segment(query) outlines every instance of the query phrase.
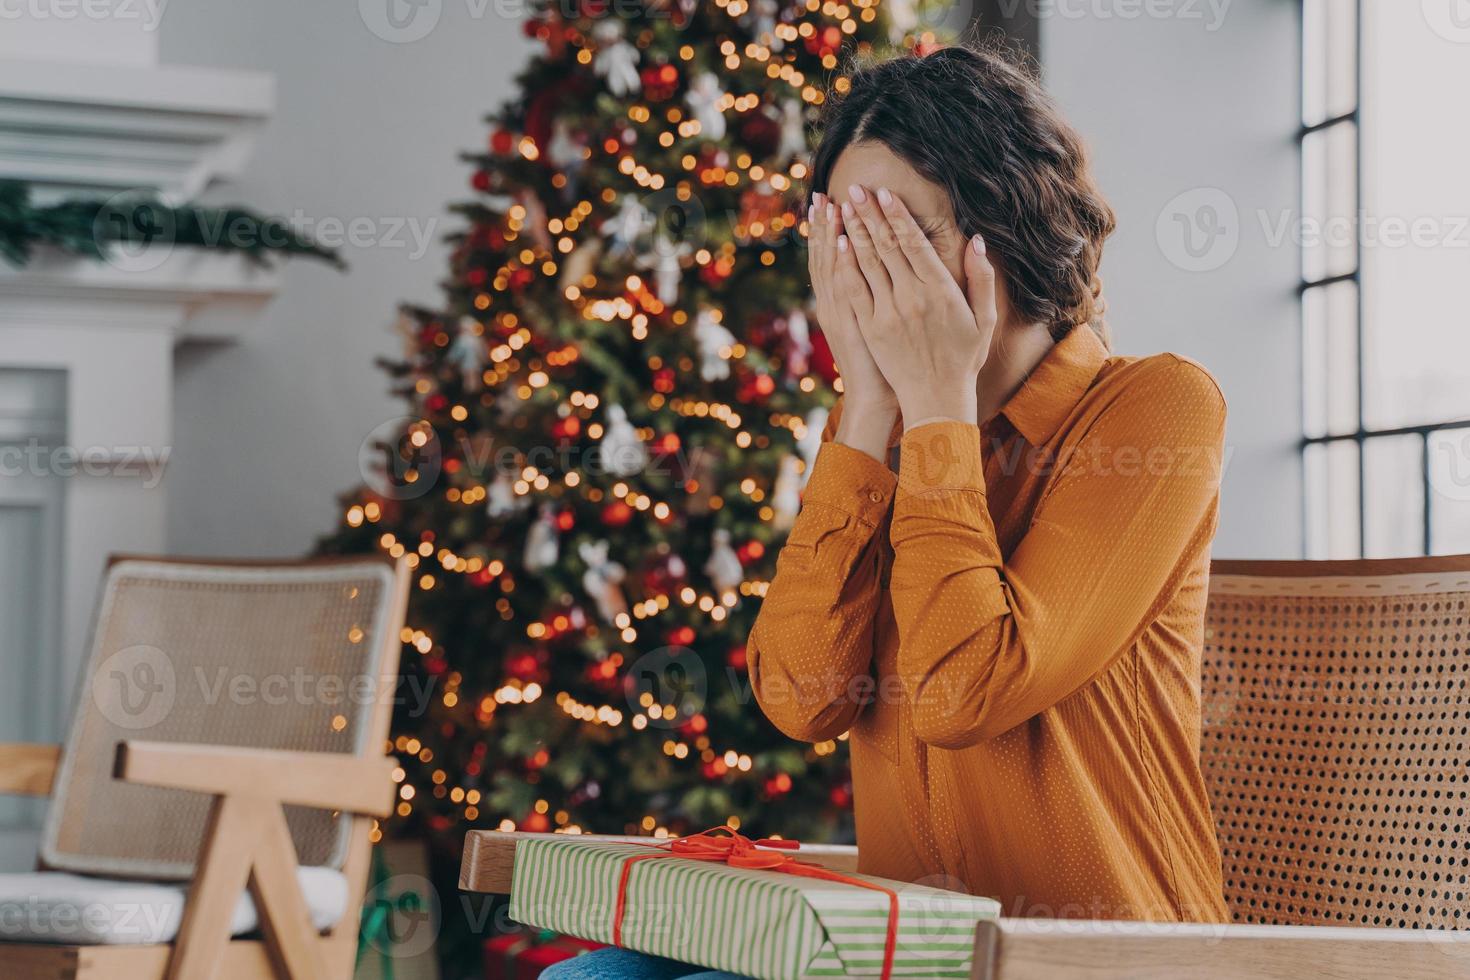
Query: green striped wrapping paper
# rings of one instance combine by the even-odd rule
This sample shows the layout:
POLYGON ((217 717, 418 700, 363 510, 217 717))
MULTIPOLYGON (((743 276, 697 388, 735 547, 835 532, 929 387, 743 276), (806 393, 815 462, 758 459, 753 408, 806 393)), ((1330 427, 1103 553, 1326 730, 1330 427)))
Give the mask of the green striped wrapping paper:
MULTIPOLYGON (((764 980, 880 976, 882 971, 889 898, 883 892, 777 872, 745 870, 720 863, 666 857, 635 863, 629 880, 623 926, 624 947, 764 980)), ((618 884, 625 858, 650 852, 645 845, 586 840, 572 835, 517 841, 509 916, 515 921, 597 942, 611 943, 618 884)), ((977 922, 998 917, 999 905, 993 900, 862 875, 849 875, 890 888, 899 895, 899 931, 893 977, 969 978, 977 922)))

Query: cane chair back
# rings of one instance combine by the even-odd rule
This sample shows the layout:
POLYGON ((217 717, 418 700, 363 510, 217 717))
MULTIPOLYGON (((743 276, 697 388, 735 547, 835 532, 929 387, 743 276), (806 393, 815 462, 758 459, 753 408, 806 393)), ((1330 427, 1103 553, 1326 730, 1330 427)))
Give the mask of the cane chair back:
POLYGON ((1212 573, 1204 652, 1202 763, 1220 837, 1226 896, 1236 921, 1245 923, 1459 929, 1470 926, 1470 577, 1469 556, 1401 561, 1319 562, 1216 562, 1212 573))
MULTIPOLYGON (((41 864, 53 869, 129 878, 186 879, 193 875, 212 801, 203 794, 125 783, 111 778, 116 743, 128 739, 359 755, 383 753, 396 675, 405 584, 392 565, 372 557, 285 563, 223 563, 152 559, 117 559, 107 569, 74 714, 43 833, 41 864)), ((301 864, 341 868, 347 856, 350 820, 329 812, 287 806, 288 823, 301 864)))

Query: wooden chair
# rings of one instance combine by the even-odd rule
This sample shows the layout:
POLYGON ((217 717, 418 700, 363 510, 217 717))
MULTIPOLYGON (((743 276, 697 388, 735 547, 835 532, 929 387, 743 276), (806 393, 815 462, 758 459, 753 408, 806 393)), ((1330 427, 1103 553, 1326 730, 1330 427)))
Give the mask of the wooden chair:
POLYGON ((260 563, 114 558, 106 573, 75 714, 64 747, 0 746, 0 792, 53 797, 43 829, 38 873, 0 876, 0 976, 22 980, 238 980, 350 978, 356 956, 358 913, 368 878, 373 817, 387 816, 395 802, 394 761, 385 753, 408 588, 407 566, 373 558, 260 563))
MULTIPOLYGON (((1470 556, 1395 561, 1325 562, 1216 562, 1213 568, 1204 655, 1202 763, 1219 830, 1227 898, 1234 920, 1230 925, 1010 919, 979 926, 973 976, 979 980, 1300 980, 1304 978, 1462 980, 1470 974, 1470 867, 1470 556)), ((476 830, 467 840, 460 886, 472 891, 509 891, 514 836, 476 830)), ((807 858, 849 869, 857 861, 854 848, 825 848, 807 858)))

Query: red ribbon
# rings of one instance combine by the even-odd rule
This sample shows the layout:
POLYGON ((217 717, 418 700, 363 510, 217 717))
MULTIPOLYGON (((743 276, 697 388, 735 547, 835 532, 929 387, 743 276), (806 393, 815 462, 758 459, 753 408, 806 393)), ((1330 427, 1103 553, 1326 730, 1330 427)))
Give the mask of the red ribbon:
POLYGON ((782 839, 749 839, 728 826, 721 826, 701 833, 671 840, 657 845, 643 845, 659 853, 637 854, 624 860, 618 885, 612 931, 613 944, 622 948, 622 927, 626 909, 627 889, 633 865, 644 860, 672 857, 727 864, 740 869, 773 871, 845 884, 884 893, 889 900, 882 980, 890 980, 895 956, 898 929, 899 905, 897 893, 886 887, 836 872, 812 863, 801 861, 787 852, 800 849, 799 841, 782 839))

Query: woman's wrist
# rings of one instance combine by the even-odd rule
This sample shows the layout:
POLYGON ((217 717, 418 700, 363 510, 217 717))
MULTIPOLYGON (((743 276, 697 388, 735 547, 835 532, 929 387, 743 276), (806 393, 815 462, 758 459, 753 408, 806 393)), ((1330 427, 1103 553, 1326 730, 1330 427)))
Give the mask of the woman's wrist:
POLYGON ((834 441, 870 456, 881 463, 886 461, 890 436, 899 416, 897 401, 855 401, 845 397, 834 441))
POLYGON ((903 415, 905 432, 926 424, 943 421, 957 421, 972 425, 978 424, 978 397, 974 385, 959 390, 927 392, 915 395, 903 402, 903 415))

